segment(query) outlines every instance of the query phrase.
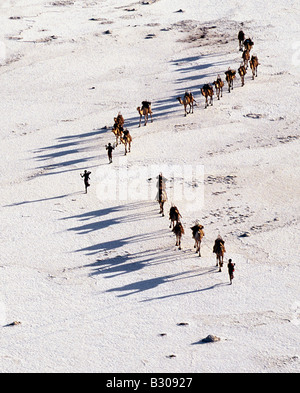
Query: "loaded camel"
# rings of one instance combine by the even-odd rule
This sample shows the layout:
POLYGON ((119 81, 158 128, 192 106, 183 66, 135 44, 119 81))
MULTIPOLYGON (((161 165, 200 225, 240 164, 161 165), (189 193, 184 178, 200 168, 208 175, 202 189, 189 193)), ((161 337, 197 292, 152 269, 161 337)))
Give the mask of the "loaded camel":
POLYGON ((255 76, 257 77, 257 69, 259 64, 257 56, 252 55, 250 62, 250 67, 252 71, 252 77, 253 81, 255 76))
POLYGON ((139 112, 140 118, 139 127, 141 126, 141 122, 143 115, 145 120, 144 126, 148 125, 147 124, 149 115, 150 115, 151 121, 152 122, 153 122, 152 117, 151 102, 147 101, 143 101, 142 103, 142 107, 143 108, 137 107, 138 114, 139 112))
POLYGON ((210 84, 206 84, 201 88, 201 92, 202 94, 205 98, 205 108, 207 108, 209 104, 208 101, 209 96, 210 98, 210 105, 213 105, 213 95, 214 93, 213 88, 210 84))
POLYGON ((226 80, 228 84, 228 90, 230 94, 231 90, 232 88, 233 90, 233 80, 234 80, 236 76, 236 72, 235 70, 231 70, 230 68, 230 66, 226 72, 225 71, 226 79, 226 80))
POLYGON ((120 112, 119 112, 118 116, 114 118, 114 125, 112 129, 112 131, 116 137, 116 146, 118 146, 119 140, 122 136, 123 131, 124 119, 120 112))
POLYGON ((213 82, 214 85, 216 90, 216 94, 219 101, 220 99, 220 93, 222 98, 222 90, 224 86, 224 83, 221 78, 220 75, 218 75, 217 80, 213 82))
POLYGON ((169 229, 170 228, 172 227, 174 230, 175 224, 175 223, 177 224, 180 220, 181 216, 182 217, 180 213, 179 212, 178 208, 176 206, 172 205, 170 209, 169 215, 170 223, 169 229))
POLYGON ((245 76, 247 72, 245 66, 243 65, 241 65, 238 70, 239 76, 240 74, 242 86, 244 86, 244 82, 245 76))
POLYGON ((127 129, 123 131, 123 135, 120 138, 121 144, 122 142, 125 146, 125 155, 129 152, 130 154, 131 148, 132 138, 128 130, 127 129), (128 145, 128 150, 127 148, 128 145))
POLYGON ((193 239, 195 240, 195 243, 194 248, 196 248, 196 253, 199 252, 199 257, 201 257, 201 253, 200 250, 202 238, 205 236, 203 229, 204 227, 198 223, 191 227, 193 239))
POLYGON ((220 235, 219 235, 215 241, 213 248, 213 253, 217 254, 216 255, 216 266, 219 266, 219 272, 223 271, 221 270, 223 266, 224 253, 226 252, 225 247, 225 242, 220 235))
POLYGON ((252 47, 253 47, 254 43, 251 39, 252 38, 249 38, 244 41, 244 46, 245 50, 247 50, 251 51, 252 47))
POLYGON ((184 229, 182 223, 179 221, 178 221, 172 231, 173 231, 176 237, 176 247, 177 245, 180 251, 181 249, 181 238, 184 233, 184 229))
POLYGON ((123 127, 121 127, 114 125, 112 129, 112 131, 116 137, 116 145, 117 147, 120 139, 121 139, 123 132, 123 127))
POLYGON ((246 49, 243 52, 242 56, 243 62, 244 65, 247 70, 248 67, 248 63, 250 59, 250 50, 246 49))
POLYGON ((195 100, 192 94, 192 93, 185 92, 183 99, 181 97, 177 97, 177 99, 182 106, 183 104, 185 112, 185 116, 190 113, 193 113, 193 109, 195 100), (189 105, 189 112, 187 112, 187 108, 189 105))

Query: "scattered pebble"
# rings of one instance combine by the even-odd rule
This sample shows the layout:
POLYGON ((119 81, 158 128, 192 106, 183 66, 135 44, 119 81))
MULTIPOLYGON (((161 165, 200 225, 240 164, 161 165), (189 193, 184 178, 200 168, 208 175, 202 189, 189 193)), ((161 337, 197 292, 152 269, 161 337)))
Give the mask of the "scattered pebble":
POLYGON ((250 237, 250 233, 249 232, 245 232, 238 237, 250 237))
POLYGON ((219 337, 212 335, 208 335, 208 336, 200 341, 203 343, 210 343, 217 342, 221 340, 219 337))

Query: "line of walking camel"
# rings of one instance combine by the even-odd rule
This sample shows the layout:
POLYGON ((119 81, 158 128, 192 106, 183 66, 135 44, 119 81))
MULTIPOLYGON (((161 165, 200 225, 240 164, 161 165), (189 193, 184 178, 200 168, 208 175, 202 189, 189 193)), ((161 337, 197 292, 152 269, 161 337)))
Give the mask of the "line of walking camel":
MULTIPOLYGON (((242 53, 242 62, 238 70, 241 80, 242 87, 245 82, 245 78, 249 62, 252 73, 252 80, 257 76, 257 69, 259 64, 257 56, 253 55, 250 58, 250 53, 254 43, 251 38, 245 39, 245 35, 242 30, 238 32, 239 49, 242 53)), ((113 149, 121 143, 125 145, 125 156, 131 149, 132 137, 128 129, 124 129, 124 118, 120 112, 114 119, 114 123, 112 130, 115 136, 116 140, 113 147, 109 151, 109 163, 113 162, 111 154, 113 149)), ((205 99, 205 110, 209 105, 213 105, 214 85, 218 101, 223 95, 223 91, 224 83, 219 74, 216 79, 212 84, 208 83, 203 86, 200 90, 205 99)), ((181 250, 181 238, 184 233, 184 229, 181 220, 181 214, 176 206, 172 205, 169 212, 170 226, 176 237, 176 246, 181 250)), ((219 234, 213 246, 213 251, 216 255, 216 266, 219 266, 219 271, 222 271, 225 249, 225 242, 219 234)), ((194 247, 201 258, 201 244, 202 240, 205 235, 203 231, 204 227, 197 220, 191 228, 192 236, 195 241, 194 247)), ((152 115, 151 102, 143 100, 142 105, 136 108, 140 116, 139 127, 141 126, 142 119, 144 116, 144 126, 146 126, 150 117, 151 122, 153 122, 152 115)), ((184 106, 184 115, 192 113, 196 102, 191 92, 185 92, 184 98, 176 97, 180 104, 184 106)), ((160 173, 159 178, 159 186, 158 201, 160 205, 160 213, 164 215, 163 205, 166 200, 166 196, 165 189, 162 183, 162 176, 160 173)), ((228 85, 229 94, 233 88, 233 82, 236 77, 236 70, 233 70, 229 67, 225 74, 225 78, 228 85)), ((230 261, 232 273, 230 279, 232 282, 234 268, 234 264, 230 261)))
MULTIPOLYGON (((181 221, 182 216, 180 213, 178 208, 173 203, 170 208, 169 215, 170 224, 169 228, 171 228, 176 237, 176 245, 180 251, 181 249, 181 239, 185 232, 183 225, 181 221)), ((195 242, 193 247, 196 249, 196 253, 201 257, 201 244, 202 240, 205 235, 204 230, 204 226, 200 224, 197 219, 194 225, 190 228, 192 231, 192 236, 195 242)), ((167 178, 166 180, 163 176, 161 172, 158 177, 158 189, 157 200, 159 204, 160 208, 160 213, 164 218, 164 204, 167 200, 166 184, 167 178)), ((220 273, 223 265, 225 251, 225 242, 219 234, 213 246, 213 251, 216 255, 216 266, 219 266, 220 273)))
MULTIPOLYGON (((251 51, 253 47, 254 43, 251 38, 245 39, 245 34, 241 29, 238 34, 239 49, 242 53, 242 61, 238 70, 241 80, 241 85, 244 86, 245 82, 245 77, 249 63, 252 73, 252 80, 257 76, 257 71, 259 63, 257 55, 251 55, 251 51)), ((124 129, 124 118, 120 112, 117 117, 114 118, 114 123, 112 130, 116 138, 114 148, 120 144, 124 144, 125 148, 125 156, 131 149, 132 137, 128 129, 124 129)), ((213 106, 214 87, 218 101, 223 95, 224 82, 219 74, 213 83, 205 83, 200 90, 205 99, 205 110, 209 105, 213 106)), ((175 98, 184 106, 184 117, 188 114, 193 113, 196 100, 191 92, 185 92, 183 99, 180 97, 175 98)), ((153 114, 150 101, 142 101, 142 107, 138 106, 137 110, 140 116, 139 127, 141 126, 142 119, 144 116, 144 126, 146 126, 150 117, 151 122, 153 122, 152 115, 153 114)), ((228 92, 230 93, 233 88, 233 83, 236 77, 236 70, 234 70, 229 67, 225 74, 225 79, 228 85, 228 92)), ((111 163, 112 161, 111 156, 109 158, 111 163)))
MULTIPOLYGON (((257 76, 257 71, 259 63, 256 55, 249 56, 254 43, 250 38, 245 39, 245 33, 241 30, 238 34, 239 46, 239 50, 242 51, 242 61, 240 67, 238 68, 238 72, 240 76, 242 86, 244 86, 245 80, 245 76, 247 72, 248 64, 249 62, 252 73, 252 80, 257 76)), ((205 110, 209 105, 213 105, 213 99, 214 93, 213 84, 215 88, 218 100, 220 100, 220 95, 222 98, 224 83, 220 75, 218 75, 216 80, 212 84, 208 83, 203 86, 200 90, 205 99, 205 110)), ((185 116, 190 113, 193 113, 194 106, 196 101, 191 92, 185 92, 184 98, 176 97, 180 104, 184 106, 185 116)), ((228 92, 230 93, 233 88, 233 82, 236 77, 236 70, 233 70, 229 67, 225 74, 225 78, 228 85, 228 92)))

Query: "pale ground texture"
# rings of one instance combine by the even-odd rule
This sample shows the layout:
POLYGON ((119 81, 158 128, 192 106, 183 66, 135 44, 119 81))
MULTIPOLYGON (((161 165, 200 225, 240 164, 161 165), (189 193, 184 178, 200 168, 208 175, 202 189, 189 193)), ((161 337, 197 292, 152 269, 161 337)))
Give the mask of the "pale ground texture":
POLYGON ((147 1, 113 0, 92 1, 0 0, 1 167, 0 372, 108 372, 133 373, 298 372, 300 368, 299 330, 300 322, 299 261, 299 198, 300 16, 299 1, 251 1, 189 0, 151 0, 147 1), (240 28, 255 42, 252 51, 259 59, 258 77, 252 80, 249 68, 243 88, 238 75, 230 95, 225 85, 222 99, 205 109, 200 87, 213 81, 230 67, 237 70, 241 61, 237 37, 240 28), (120 111, 133 138, 131 153, 124 157, 124 146, 118 146, 113 153, 113 163, 109 165, 105 145, 115 140, 110 128, 120 111), (168 212, 172 202, 179 207, 185 229, 180 252, 175 245, 175 236, 169 228, 168 212), (161 170, 167 178, 169 200, 165 206, 165 217, 161 217, 155 197, 156 177, 161 170), (195 253, 190 227, 197 218, 205 226, 201 259, 195 253), (226 241, 225 267, 218 273, 212 248, 219 233, 226 241), (138 128, 139 116, 136 109, 144 99, 152 101, 153 123, 138 128), (193 113, 184 118, 184 109, 175 98, 189 90, 198 101, 193 113), (91 171, 91 186, 86 195, 80 174, 85 168, 91 171), (229 257, 236 263, 235 279, 230 287, 226 265, 229 257), (202 344, 201 340, 210 334, 220 337, 219 343, 202 344), (189 177, 190 169, 198 168, 195 177, 189 177), (140 188, 149 190, 149 197, 145 198, 140 188), (8 327, 15 320, 22 324, 8 327))

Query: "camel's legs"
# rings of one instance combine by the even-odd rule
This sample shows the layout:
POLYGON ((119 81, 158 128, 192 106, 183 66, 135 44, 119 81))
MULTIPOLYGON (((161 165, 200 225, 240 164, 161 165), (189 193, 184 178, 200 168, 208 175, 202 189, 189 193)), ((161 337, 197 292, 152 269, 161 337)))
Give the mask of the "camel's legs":
POLYGON ((161 202, 159 203, 160 207, 160 215, 161 213, 164 218, 164 205, 163 207, 164 203, 165 202, 161 202))
POLYGON ((178 242, 179 250, 181 250, 181 240, 180 236, 178 242))

